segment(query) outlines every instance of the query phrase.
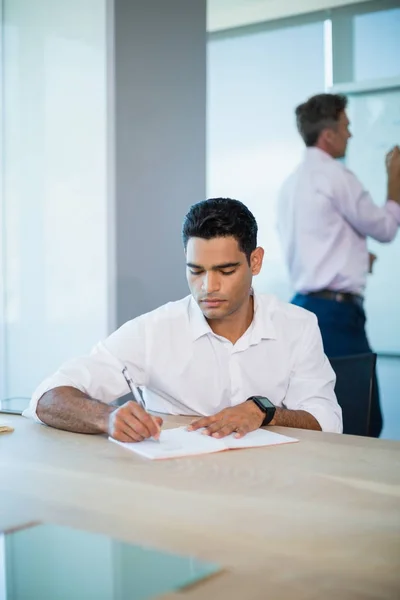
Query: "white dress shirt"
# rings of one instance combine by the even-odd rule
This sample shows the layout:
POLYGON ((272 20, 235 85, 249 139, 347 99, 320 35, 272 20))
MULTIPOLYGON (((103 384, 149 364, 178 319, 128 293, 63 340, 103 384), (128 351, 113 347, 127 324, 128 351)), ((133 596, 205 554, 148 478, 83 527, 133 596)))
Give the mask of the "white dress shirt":
POLYGON ((376 206, 370 196, 363 188, 357 177, 340 162, 334 159, 320 149, 313 147, 306 150, 304 159, 297 169, 286 181, 281 189, 278 205, 278 229, 293 288, 297 292, 304 293, 326 289, 363 294, 369 267, 368 253, 366 239, 369 236, 381 242, 389 242, 393 240, 400 225, 400 206, 392 200, 387 201, 383 207, 376 206))
POLYGON ((253 395, 267 396, 275 406, 305 410, 315 417, 324 431, 342 433, 342 414, 334 393, 335 375, 323 351, 321 337, 316 318, 313 314, 298 307, 281 302, 273 296, 256 294, 254 298, 255 313, 251 326, 235 344, 213 333, 197 304, 191 296, 165 305, 126 323, 104 341, 97 344, 89 355, 66 363, 59 371, 42 383, 34 393, 29 406, 24 415, 39 420, 36 414, 37 402, 47 390, 60 386, 72 386, 94 398, 108 403, 128 393, 129 389, 122 372, 125 367, 136 386, 141 387, 147 410, 155 412, 184 415, 212 415, 226 408, 240 404, 253 395))

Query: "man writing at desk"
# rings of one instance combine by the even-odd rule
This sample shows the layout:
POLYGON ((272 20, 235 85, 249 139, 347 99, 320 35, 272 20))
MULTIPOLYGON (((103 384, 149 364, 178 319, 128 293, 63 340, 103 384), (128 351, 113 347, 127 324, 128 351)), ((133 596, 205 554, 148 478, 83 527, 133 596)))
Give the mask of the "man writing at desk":
POLYGON ((335 376, 323 351, 321 338, 315 316, 304 310, 279 301, 275 297, 253 293, 251 279, 261 271, 264 250, 257 246, 257 224, 251 212, 239 201, 219 198, 201 202, 193 206, 185 218, 183 230, 187 277, 191 295, 177 302, 172 302, 128 322, 93 349, 90 355, 68 362, 54 375, 43 382, 35 392, 25 415, 59 429, 92 434, 108 434, 122 442, 138 442, 152 436, 157 438, 162 421, 148 412, 198 416, 190 428, 205 427, 206 434, 221 438, 234 432, 239 437, 264 425, 279 425, 335 432, 342 432, 342 415, 334 393, 335 376), (128 393, 127 380, 142 389, 145 408, 132 400, 117 408, 108 404, 128 393))

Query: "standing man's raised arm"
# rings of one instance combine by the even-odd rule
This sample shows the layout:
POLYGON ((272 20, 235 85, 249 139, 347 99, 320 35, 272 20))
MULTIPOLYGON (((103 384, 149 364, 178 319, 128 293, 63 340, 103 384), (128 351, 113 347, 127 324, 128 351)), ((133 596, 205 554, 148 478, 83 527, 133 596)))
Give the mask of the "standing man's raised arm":
POLYGON ((388 181, 388 193, 387 202, 382 206, 376 205, 369 194, 352 172, 344 169, 342 173, 342 180, 336 180, 332 182, 334 193, 332 201, 336 208, 357 232, 365 237, 371 237, 382 243, 392 242, 400 226, 400 150, 396 147, 393 151, 390 160, 387 165, 388 181))

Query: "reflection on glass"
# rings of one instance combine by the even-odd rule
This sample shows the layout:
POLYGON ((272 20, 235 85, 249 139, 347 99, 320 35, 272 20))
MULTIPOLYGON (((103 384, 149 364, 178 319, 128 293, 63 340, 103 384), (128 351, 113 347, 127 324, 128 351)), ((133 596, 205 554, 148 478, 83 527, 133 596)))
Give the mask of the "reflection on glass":
POLYGON ((162 552, 118 541, 106 536, 52 525, 43 525, 11 533, 5 536, 6 594, 6 600, 126 600, 144 600, 188 586, 219 571, 216 565, 195 559, 162 552))

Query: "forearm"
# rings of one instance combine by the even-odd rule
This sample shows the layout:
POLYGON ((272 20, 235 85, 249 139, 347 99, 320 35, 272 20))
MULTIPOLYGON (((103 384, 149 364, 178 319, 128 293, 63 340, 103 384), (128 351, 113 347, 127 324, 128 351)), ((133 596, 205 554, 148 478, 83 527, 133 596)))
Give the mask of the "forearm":
POLYGON ((37 406, 37 414, 40 420, 52 427, 60 429, 79 433, 98 434, 106 433, 108 429, 108 419, 110 414, 115 408, 97 400, 91 398, 76 388, 64 386, 52 389, 45 393, 40 399, 37 406))
POLYGON ((281 426, 305 429, 309 429, 321 431, 321 428, 314 416, 307 412, 302 410, 291 410, 280 408, 276 408, 274 419, 271 421, 270 426, 281 426))

